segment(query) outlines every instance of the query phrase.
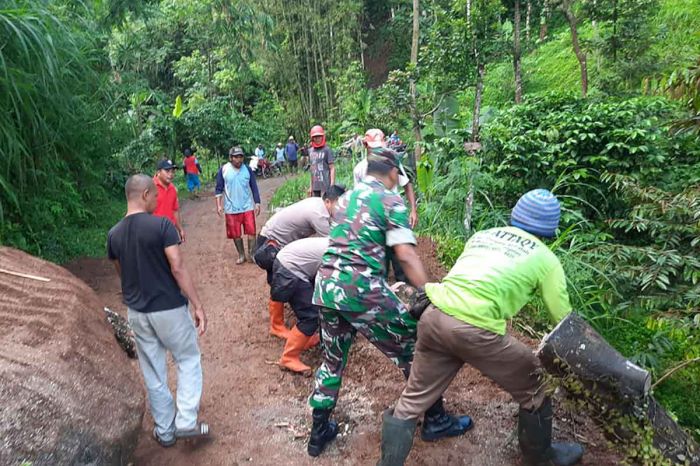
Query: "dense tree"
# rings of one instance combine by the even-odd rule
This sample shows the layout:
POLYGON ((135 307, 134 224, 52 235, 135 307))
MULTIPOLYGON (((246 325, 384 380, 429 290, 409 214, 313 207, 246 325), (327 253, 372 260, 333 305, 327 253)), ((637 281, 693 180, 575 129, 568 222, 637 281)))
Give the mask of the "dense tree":
POLYGON ((658 10, 658 0, 618 0, 600 1, 588 0, 583 3, 583 11, 596 26, 596 33, 591 42, 591 47, 599 51, 606 63, 602 69, 605 70, 601 83, 604 89, 612 92, 624 89, 637 89, 642 78, 653 74, 658 71, 658 59, 651 50, 651 45, 657 29, 651 23, 652 14, 658 10))

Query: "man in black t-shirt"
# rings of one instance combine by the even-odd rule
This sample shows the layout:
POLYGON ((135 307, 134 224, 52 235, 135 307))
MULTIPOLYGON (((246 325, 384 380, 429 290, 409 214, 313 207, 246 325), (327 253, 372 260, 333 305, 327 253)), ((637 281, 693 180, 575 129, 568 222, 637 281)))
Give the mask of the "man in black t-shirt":
POLYGON ((155 425, 153 433, 155 439, 164 447, 174 445, 176 438, 209 435, 209 425, 197 421, 202 389, 202 369, 195 324, 188 310, 188 299, 194 313, 194 320, 201 336, 206 330, 207 320, 196 290, 184 263, 179 246, 181 236, 168 218, 151 216, 156 207, 157 189, 152 179, 146 175, 138 174, 130 177, 126 182, 127 212, 125 217, 109 231, 107 245, 108 254, 121 278, 123 300, 128 308, 128 321, 134 333, 140 366, 148 394, 149 402, 155 425), (178 369, 177 408, 168 387, 166 356, 167 350, 172 353, 178 369))

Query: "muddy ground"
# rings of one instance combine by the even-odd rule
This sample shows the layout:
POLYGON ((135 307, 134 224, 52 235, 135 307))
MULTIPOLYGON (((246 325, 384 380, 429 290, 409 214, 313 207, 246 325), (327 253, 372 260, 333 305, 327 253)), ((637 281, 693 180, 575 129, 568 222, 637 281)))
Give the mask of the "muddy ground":
MULTIPOLYGON (((216 216, 213 197, 209 196, 181 203, 187 239, 183 247, 187 265, 193 275, 209 319, 209 331, 200 339, 204 372, 204 389, 200 417, 210 424, 214 437, 208 442, 181 441, 173 448, 163 449, 151 438, 152 418, 146 414, 135 456, 135 465, 338 465, 374 465, 378 459, 382 410, 393 405, 405 382, 399 371, 383 355, 359 335, 353 347, 335 415, 341 423, 341 435, 320 457, 313 459, 306 454, 306 440, 310 426, 310 409, 306 403, 314 380, 282 371, 274 363, 281 355, 284 342, 268 335, 268 289, 263 271, 253 264, 235 265, 235 252, 232 242, 225 237, 223 220, 216 216)), ((447 407, 451 412, 467 413, 473 417, 476 426, 463 437, 428 444, 416 437, 408 465, 520 465, 516 438, 517 406, 508 395, 473 369, 465 366, 445 394, 447 407)), ((583 465, 618 464, 619 456, 611 450, 591 421, 559 407, 556 414, 554 437, 582 441, 587 449, 583 465)), ((83 259, 68 265, 69 269, 89 284, 108 307, 125 315, 125 308, 121 301, 119 282, 111 265, 104 259, 83 259)), ((432 243, 422 238, 419 252, 432 278, 439 279, 445 272, 436 261, 432 243)), ((271 196, 284 179, 275 178, 260 181, 264 212, 271 196)), ((302 356, 306 363, 315 367, 321 363, 318 347, 302 356)), ((171 361, 171 388, 175 386, 173 365, 171 361)), ((258 218, 258 230, 265 220, 265 213, 258 218)))

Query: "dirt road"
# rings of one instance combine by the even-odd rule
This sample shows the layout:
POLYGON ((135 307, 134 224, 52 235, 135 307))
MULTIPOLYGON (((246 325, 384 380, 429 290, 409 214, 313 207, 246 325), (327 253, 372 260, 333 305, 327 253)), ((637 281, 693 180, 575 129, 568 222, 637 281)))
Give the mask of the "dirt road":
MULTIPOLYGON (((284 342, 268 335, 268 289, 263 272, 255 264, 236 265, 233 243, 225 238, 223 221, 216 216, 212 197, 182 203, 187 240, 183 248, 187 264, 194 277, 211 325, 201 342, 204 377, 204 392, 200 414, 211 426, 215 438, 206 443, 181 441, 171 449, 162 449, 151 439, 152 419, 146 414, 136 454, 136 465, 342 465, 374 465, 378 458, 382 410, 394 404, 405 382, 399 371, 377 350, 359 336, 353 348, 335 415, 341 423, 341 435, 320 458, 312 459, 306 454, 306 440, 310 426, 310 409, 306 403, 314 380, 280 371, 274 363, 280 356, 284 342)), ((515 433, 517 406, 505 392, 466 366, 446 393, 446 405, 450 411, 470 414, 475 420, 475 428, 462 438, 426 443, 417 437, 408 465, 517 465, 519 458, 515 433)), ((555 437, 585 441, 587 451, 584 464, 593 465, 617 464, 617 456, 606 449, 605 442, 588 421, 559 409, 555 423, 555 437)), ((93 287, 106 305, 122 313, 126 312, 120 300, 119 283, 110 264, 101 259, 84 259, 68 265, 69 269, 93 287)), ((419 251, 432 277, 439 279, 444 272, 436 262, 430 242, 421 240, 419 251)), ((274 178, 260 182, 264 211, 271 196, 284 179, 274 178)), ((316 349, 301 357, 310 365, 319 366, 320 352, 316 349)), ((265 222, 265 214, 258 217, 258 228, 265 222)), ((171 362, 171 387, 175 386, 171 362)))

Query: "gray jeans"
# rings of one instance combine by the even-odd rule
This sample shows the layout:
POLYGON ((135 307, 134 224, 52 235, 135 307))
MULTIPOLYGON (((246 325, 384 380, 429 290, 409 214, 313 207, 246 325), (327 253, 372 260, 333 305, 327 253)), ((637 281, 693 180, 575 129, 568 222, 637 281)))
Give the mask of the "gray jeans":
POLYGON ((175 430, 187 430, 195 428, 202 390, 202 370, 196 330, 190 314, 186 305, 181 307, 163 311, 144 313, 128 309, 128 320, 135 336, 139 363, 146 387, 151 411, 159 437, 164 440, 172 439, 175 430), (167 383, 167 351, 171 351, 177 367, 177 411, 167 383))

